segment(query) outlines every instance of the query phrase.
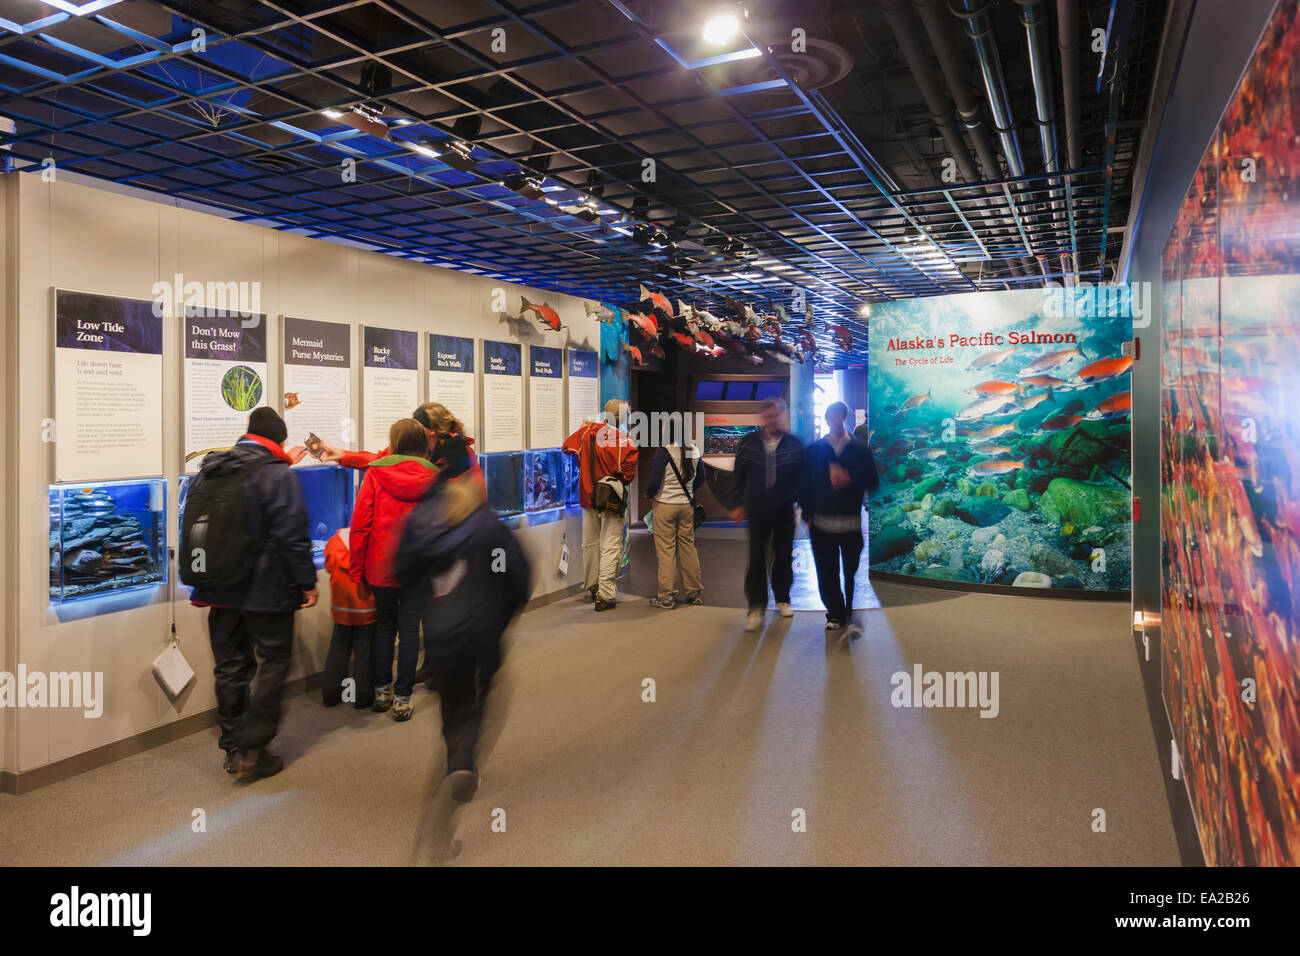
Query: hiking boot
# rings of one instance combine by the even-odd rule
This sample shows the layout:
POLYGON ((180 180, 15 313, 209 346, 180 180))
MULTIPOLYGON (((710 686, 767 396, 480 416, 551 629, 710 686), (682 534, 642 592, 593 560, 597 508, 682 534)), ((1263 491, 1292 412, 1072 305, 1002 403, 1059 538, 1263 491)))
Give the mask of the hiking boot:
POLYGON ((463 770, 452 771, 448 776, 453 801, 462 805, 472 799, 479 786, 479 775, 475 770, 463 770))
POLYGON ((393 702, 391 712, 392 719, 398 722, 402 722, 410 719, 413 712, 413 706, 410 697, 396 697, 393 702))
POLYGON ((686 594, 680 603, 695 606, 700 606, 704 605, 704 601, 702 597, 702 593, 697 591, 686 594))
POLYGON ((755 609, 749 611, 746 621, 745 631, 749 632, 755 632, 763 628, 765 615, 763 610, 755 609))
POLYGON ((283 759, 264 748, 239 751, 237 779, 242 780, 275 775, 283 769, 284 765, 283 759))
POLYGON ((226 751, 223 763, 223 768, 227 773, 232 774, 237 773, 239 766, 239 758, 237 749, 226 751))
POLYGON ((777 605, 777 609, 781 617, 785 618, 789 618, 793 617, 794 612, 790 602, 779 602, 777 605))
POLYGON ((392 684, 376 689, 372 709, 376 712, 385 712, 393 705, 394 697, 394 693, 392 684))
POLYGON ((617 603, 616 601, 605 601, 598 598, 595 603, 595 607, 594 608, 596 612, 602 612, 615 608, 617 603))
POLYGON ((651 598, 649 602, 651 606, 662 609, 674 609, 678 606, 675 598, 671 596, 668 599, 662 599, 657 597, 651 598))

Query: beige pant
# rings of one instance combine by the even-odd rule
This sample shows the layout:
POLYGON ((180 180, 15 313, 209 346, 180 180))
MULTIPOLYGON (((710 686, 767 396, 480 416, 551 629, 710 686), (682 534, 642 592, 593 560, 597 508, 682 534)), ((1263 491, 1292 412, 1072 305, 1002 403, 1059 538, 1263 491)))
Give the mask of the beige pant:
POLYGON ((585 586, 589 591, 593 586, 598 588, 597 595, 600 600, 611 602, 616 599, 616 579, 622 555, 622 535, 625 519, 623 515, 606 512, 598 512, 593 509, 583 509, 583 562, 585 586))
POLYGON ((698 592, 702 589, 699 562, 694 539, 693 508, 688 504, 667 504, 656 502, 653 507, 652 521, 658 568, 658 598, 665 600, 676 594, 675 581, 679 565, 686 596, 698 592))

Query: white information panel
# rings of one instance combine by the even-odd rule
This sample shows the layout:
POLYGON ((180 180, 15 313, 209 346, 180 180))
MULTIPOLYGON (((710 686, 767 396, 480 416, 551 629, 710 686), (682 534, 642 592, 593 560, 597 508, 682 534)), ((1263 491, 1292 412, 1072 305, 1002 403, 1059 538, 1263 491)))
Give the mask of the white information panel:
POLYGON ((409 417, 419 404, 418 387, 418 336, 417 332, 365 326, 363 331, 362 406, 363 447, 379 449, 388 445, 388 433, 394 422, 409 417))
POLYGON ((543 346, 529 346, 529 448, 541 449, 558 447, 564 441, 564 388, 563 349, 543 346))
POLYGON ((163 475, 163 418, 162 318, 154 313, 155 302, 55 289, 56 347, 55 351, 54 406, 55 481, 123 479, 163 475))
POLYGON ((483 451, 492 453, 524 450, 524 426, 522 372, 522 344, 483 340, 483 412, 482 439, 483 451))
MULTIPOLYGON (((358 437, 351 414, 350 374, 351 362, 351 325, 283 317, 283 359, 284 419, 288 428, 287 446, 305 444, 311 433, 343 449, 354 448, 358 437)), ((308 454, 300 464, 315 465, 320 463, 308 454)))
POLYGON ((477 397, 475 366, 475 340, 471 338, 434 334, 429 334, 428 400, 443 405, 464 424, 468 436, 478 440, 477 397))
POLYGON ((598 352, 568 349, 568 419, 567 434, 571 434, 579 428, 584 420, 596 421, 600 413, 598 352))
POLYGON ((246 431, 251 410, 268 404, 267 383, 267 324, 265 315, 207 317, 190 313, 185 318, 183 375, 184 391, 184 473, 198 473, 206 453, 231 447, 246 431))

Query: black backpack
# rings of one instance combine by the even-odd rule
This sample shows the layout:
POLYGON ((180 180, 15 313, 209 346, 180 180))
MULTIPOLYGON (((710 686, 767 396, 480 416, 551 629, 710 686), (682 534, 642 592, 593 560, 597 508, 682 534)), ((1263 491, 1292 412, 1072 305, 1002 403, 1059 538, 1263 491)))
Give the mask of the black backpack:
POLYGON ((270 457, 260 457, 232 470, 203 474, 192 484, 185 507, 178 562, 180 579, 186 586, 220 589, 236 587, 251 577, 262 543, 251 534, 248 496, 244 485, 261 467, 276 460, 270 457))

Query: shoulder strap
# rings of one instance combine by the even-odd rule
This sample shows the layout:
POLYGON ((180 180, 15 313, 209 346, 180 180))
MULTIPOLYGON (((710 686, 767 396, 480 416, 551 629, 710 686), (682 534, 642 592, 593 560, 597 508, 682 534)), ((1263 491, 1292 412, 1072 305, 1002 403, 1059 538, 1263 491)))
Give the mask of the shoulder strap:
POLYGON ((595 460, 596 454, 596 434, 597 428, 593 427, 589 433, 590 447, 589 461, 588 464, 593 496, 597 480, 596 477, 595 460))
MULTIPOLYGON (((665 447, 664 452, 668 462, 681 487, 688 499, 689 504, 694 508, 694 500, 691 490, 682 479, 679 469, 673 458, 669 449, 665 447)), ((684 455, 685 451, 683 447, 682 454, 684 455)))

